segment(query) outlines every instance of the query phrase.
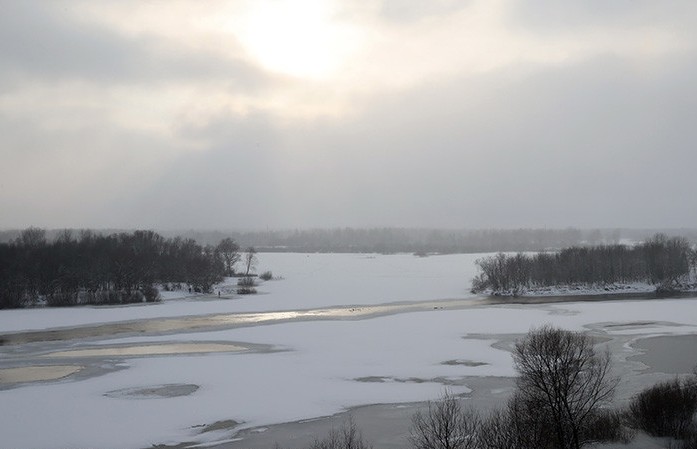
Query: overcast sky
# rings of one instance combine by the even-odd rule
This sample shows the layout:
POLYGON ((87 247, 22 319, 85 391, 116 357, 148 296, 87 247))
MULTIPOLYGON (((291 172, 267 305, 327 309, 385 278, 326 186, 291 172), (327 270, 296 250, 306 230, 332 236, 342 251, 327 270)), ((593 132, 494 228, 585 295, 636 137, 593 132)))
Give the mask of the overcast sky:
POLYGON ((641 0, 406 0, 60 1, 0 0, 0 227, 239 228, 351 227, 378 226, 469 228, 494 227, 696 227, 697 218, 697 2, 641 0))

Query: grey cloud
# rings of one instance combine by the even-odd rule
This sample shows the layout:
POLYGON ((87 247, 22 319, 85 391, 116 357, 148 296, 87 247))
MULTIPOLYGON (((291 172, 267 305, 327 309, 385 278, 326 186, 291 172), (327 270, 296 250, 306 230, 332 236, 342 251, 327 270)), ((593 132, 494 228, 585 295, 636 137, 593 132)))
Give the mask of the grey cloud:
POLYGON ((45 226, 68 227, 102 227, 106 223, 126 224, 122 220, 124 204, 130 208, 141 192, 149 187, 150 180, 158 178, 169 162, 167 155, 175 144, 148 133, 116 127, 95 117, 89 125, 72 129, 48 128, 34 120, 14 117, 0 113, 0 133, 3 137, 0 149, 0 208, 3 212, 0 226, 23 227, 30 223, 45 226), (152 153, 161 155, 163 159, 155 164, 152 153))
POLYGON ((222 59, 215 55, 185 49, 157 38, 127 38, 102 27, 73 21, 61 8, 76 7, 70 2, 29 1, 9 1, 0 3, 0 58, 3 62, 0 72, 8 79, 13 74, 20 76, 28 75, 53 81, 62 78, 87 80, 91 82, 114 83, 149 83, 167 80, 205 80, 216 79, 225 80, 245 89, 257 87, 269 81, 268 77, 259 69, 239 59, 222 59))
POLYGON ((545 34, 562 34, 582 31, 590 27, 610 27, 622 33, 623 27, 639 25, 650 26, 669 26, 676 32, 692 32, 694 22, 697 17, 697 5, 692 0, 678 0, 666 2, 658 2, 650 0, 626 0, 612 1, 596 0, 574 1, 533 0, 521 2, 511 1, 508 10, 509 25, 523 27, 529 32, 545 34))
POLYGON ((692 173, 697 164, 697 133, 691 121, 697 108, 697 90, 687 80, 697 75, 697 60, 690 60, 646 76, 620 59, 598 58, 578 66, 541 71, 517 78, 505 73, 479 78, 460 79, 400 95, 387 95, 373 100, 364 114, 354 120, 284 128, 276 127, 271 119, 226 117, 203 132, 216 143, 209 152, 192 155, 176 164, 177 185, 169 188, 171 177, 164 177, 148 199, 155 205, 167 204, 171 212, 157 218, 159 225, 183 220, 186 227, 396 226, 505 227, 530 226, 626 226, 630 227, 681 226, 697 220, 697 211, 690 207, 697 182, 692 173))
POLYGON ((180 131, 183 138, 209 142, 206 151, 187 153, 174 160, 164 161, 161 175, 153 179, 149 186, 141 191, 137 198, 129 198, 121 204, 122 219, 144 223, 148 226, 166 228, 218 228, 224 226, 254 227, 272 224, 281 217, 274 216, 273 211, 279 193, 289 186, 282 185, 284 180, 277 153, 283 149, 279 131, 264 114, 259 113, 244 117, 230 116, 221 117, 203 126, 185 128, 180 131))
MULTIPOLYGON (((540 227, 681 227, 697 221, 697 210, 692 206, 697 180, 692 174, 697 164, 697 128, 693 123, 697 108, 697 57, 685 53, 637 64, 609 55, 561 67, 511 67, 478 76, 459 76, 404 91, 386 91, 351 105, 356 113, 343 118, 281 124, 271 115, 259 112, 246 115, 224 114, 203 125, 180 124, 175 138, 159 138, 108 123, 108 118, 91 117, 81 129, 46 129, 37 121, 0 117, 0 161, 0 207, 3 226, 87 226, 185 228, 356 226, 540 227), (194 141, 205 147, 195 152, 167 151, 182 142, 194 141), (92 174, 84 159, 105 157, 110 163, 92 174), (156 149, 161 159, 153 161, 144 156, 156 149), (76 183, 82 176, 96 179, 84 184, 76 183)), ((227 76, 259 86, 254 68, 227 66, 206 55, 191 55, 160 42, 135 42, 86 25, 63 22, 48 3, 0 2, 0 50, 4 69, 53 78, 82 78, 105 83, 152 82, 175 77, 196 79, 227 76)), ((589 10, 583 24, 607 22, 600 13, 589 10)), ((409 14, 394 14, 395 20, 409 20, 409 14)), ((13 89, 12 84, 0 83, 0 89, 13 89)))

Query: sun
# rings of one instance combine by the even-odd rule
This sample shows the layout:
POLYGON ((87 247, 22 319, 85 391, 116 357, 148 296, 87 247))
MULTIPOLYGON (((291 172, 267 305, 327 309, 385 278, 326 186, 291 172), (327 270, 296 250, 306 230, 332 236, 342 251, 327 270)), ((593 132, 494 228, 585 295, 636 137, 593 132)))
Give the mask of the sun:
POLYGON ((271 0, 258 0, 250 3, 250 8, 236 24, 236 33, 237 37, 250 56, 268 70, 282 73, 297 77, 322 79, 330 75, 341 67, 357 44, 357 35, 349 24, 338 21, 331 0, 299 0, 293 1, 271 0))

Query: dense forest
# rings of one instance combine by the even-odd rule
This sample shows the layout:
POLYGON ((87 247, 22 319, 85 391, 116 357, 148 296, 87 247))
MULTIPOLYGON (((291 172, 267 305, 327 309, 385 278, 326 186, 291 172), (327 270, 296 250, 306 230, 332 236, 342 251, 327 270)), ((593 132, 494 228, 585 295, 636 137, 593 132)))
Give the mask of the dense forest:
POLYGON ((192 239, 166 238, 152 231, 138 231, 106 235, 100 235, 90 231, 82 231, 75 235, 71 230, 58 233, 49 242, 43 229, 30 228, 23 231, 12 242, 0 244, 0 308, 14 308, 37 304, 43 300, 47 306, 65 306, 85 304, 119 304, 157 300, 160 296, 155 284, 184 283, 194 291, 209 292, 214 284, 222 280, 224 276, 234 274, 234 267, 240 258, 238 245, 230 238, 223 239, 215 246, 202 246, 192 239))
POLYGON ((657 291, 671 291, 683 289, 690 280, 690 275, 697 270, 697 253, 685 238, 679 237, 670 238, 662 234, 658 234, 642 243, 634 246, 619 245, 575 246, 556 252, 546 252, 530 255, 525 254, 507 255, 502 253, 476 261, 480 272, 472 282, 472 292, 489 292, 493 294, 518 295, 533 288, 576 285, 585 286, 599 286, 617 283, 646 282, 657 286, 657 291))

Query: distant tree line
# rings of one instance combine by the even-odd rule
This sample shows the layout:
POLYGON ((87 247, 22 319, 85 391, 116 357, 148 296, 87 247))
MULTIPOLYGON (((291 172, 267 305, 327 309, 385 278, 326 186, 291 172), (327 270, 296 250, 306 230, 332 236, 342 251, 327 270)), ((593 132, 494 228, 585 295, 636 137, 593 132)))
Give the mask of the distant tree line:
POLYGON ((576 245, 557 252, 545 252, 532 255, 523 254, 507 255, 502 253, 476 261, 480 273, 472 281, 472 291, 476 293, 488 291, 494 294, 506 294, 517 295, 532 288, 573 285, 595 286, 617 283, 644 282, 657 285, 657 289, 671 290, 688 280, 690 273, 697 269, 697 252, 693 250, 687 240, 681 237, 668 237, 663 234, 657 234, 641 244, 630 247, 618 244, 581 247, 576 245))
POLYGON ((224 276, 234 274, 234 265, 240 260, 239 247, 231 238, 224 239, 216 246, 202 246, 192 239, 166 238, 152 231, 138 231, 101 236, 91 231, 80 231, 76 236, 71 230, 56 234, 52 241, 48 241, 44 229, 31 228, 23 230, 13 242, 0 244, 0 308, 16 308, 34 304, 44 299, 47 306, 67 306, 83 304, 119 304, 159 300, 156 283, 183 283, 196 292, 209 292, 214 284, 221 281, 224 276))
POLYGON ((683 236, 693 243, 697 243, 697 230, 692 229, 668 230, 602 229, 580 229, 576 228, 554 229, 525 228, 521 229, 440 229, 418 228, 336 228, 332 229, 276 230, 240 232, 236 231, 183 231, 178 234, 194 239, 202 244, 214 244, 225 236, 231 236, 243 246, 253 246, 260 252, 319 252, 380 253, 384 254, 401 253, 427 254, 431 253, 450 254, 454 253, 521 252, 555 250, 572 246, 595 246, 603 244, 616 244, 626 241, 643 241, 658 233, 683 236))
MULTIPOLYGON (((418 228, 337 228, 331 229, 274 230, 258 231, 202 231, 188 230, 159 232, 166 237, 180 236, 192 239, 202 245, 216 245, 224 238, 232 238, 243 247, 254 247, 260 252, 308 252, 381 253, 385 254, 400 253, 426 254, 431 253, 466 253, 508 251, 539 251, 547 249, 557 249, 573 245, 608 243, 616 242, 624 236, 625 231, 616 229, 608 230, 550 229, 511 229, 453 230, 418 228)), ((0 231, 0 242, 11 242, 19 236, 21 230, 0 231)), ((105 235, 126 232, 122 230, 102 230, 97 232, 105 235)), ((63 231, 49 230, 46 235, 50 240, 63 231)))
MULTIPOLYGON (((291 252, 312 253, 316 252, 373 253, 391 254, 396 253, 413 253, 421 255, 432 253, 447 254, 451 253, 516 252, 555 250, 571 246, 594 246, 602 244, 616 244, 622 241, 643 241, 658 232, 684 236, 692 243, 697 243, 697 229, 665 230, 605 229, 579 229, 575 228, 557 229, 454 229, 401 228, 352 228, 240 231, 229 230, 219 231, 198 231, 194 230, 160 231, 160 235, 173 238, 179 236, 185 239, 192 239, 202 246, 211 245, 216 246, 222 239, 229 238, 239 243, 240 247, 255 247, 258 252, 291 252)), ((0 230, 0 242, 12 242, 20 236, 21 230, 0 230)), ((107 235, 133 231, 113 229, 92 231, 100 235, 107 235)), ((46 235, 49 240, 55 239, 63 230, 47 230, 46 235)))
POLYGON ((229 235, 246 246, 253 246, 260 252, 378 253, 382 254, 409 253, 424 255, 431 253, 449 254, 454 253, 470 253, 504 251, 536 251, 553 248, 560 248, 589 241, 597 242, 621 238, 618 231, 582 231, 578 229, 517 229, 457 230, 402 228, 337 228, 333 229, 276 230, 240 232, 188 231, 181 234, 203 243, 213 243, 218 241, 222 235, 229 235))

